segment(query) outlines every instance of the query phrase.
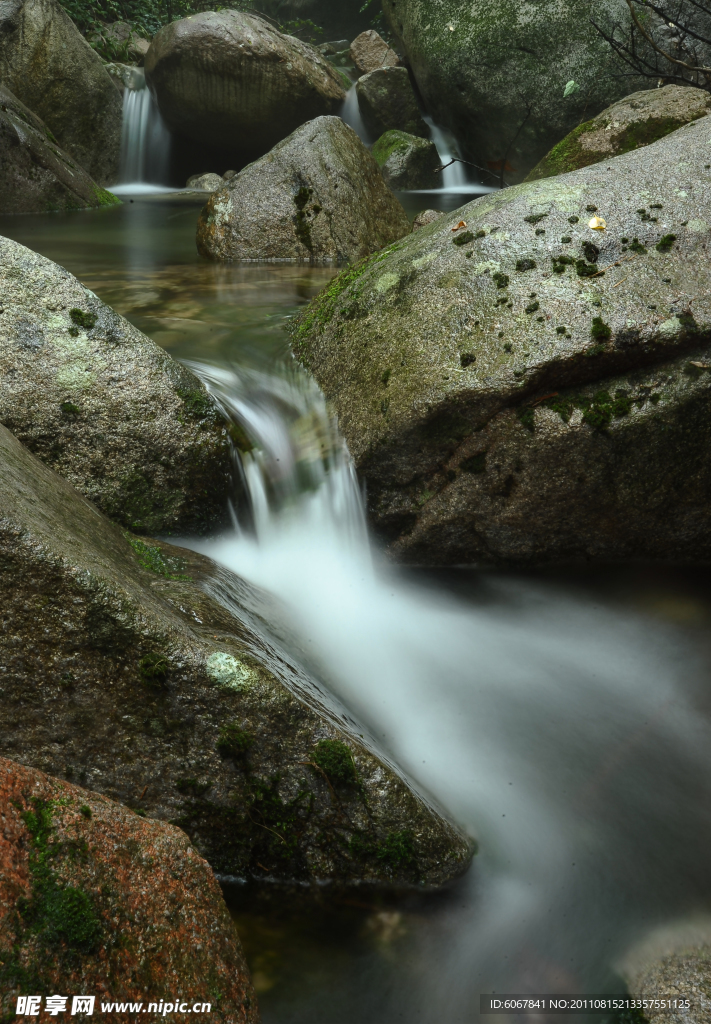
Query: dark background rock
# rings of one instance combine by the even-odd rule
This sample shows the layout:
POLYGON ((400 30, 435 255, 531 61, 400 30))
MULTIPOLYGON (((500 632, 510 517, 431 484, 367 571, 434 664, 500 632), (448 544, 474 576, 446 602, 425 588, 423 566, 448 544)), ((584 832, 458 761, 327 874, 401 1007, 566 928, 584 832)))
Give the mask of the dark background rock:
POLYGON ((58 471, 116 521, 142 532, 204 532, 228 521, 227 501, 231 491, 232 460, 227 425, 198 378, 106 305, 63 268, 12 241, 0 237, 0 420, 35 454, 58 471))
POLYGON ((388 131, 378 139, 372 148, 372 153, 387 185, 394 190, 421 189, 433 189, 441 186, 441 177, 438 173, 441 163, 436 147, 430 140, 417 137, 401 131, 388 131))
MULTIPOLYGON (((473 5, 454 0, 383 0, 383 9, 406 57, 427 109, 436 122, 450 128, 463 148, 465 157, 510 184, 518 182, 569 131, 627 93, 644 87, 644 80, 614 74, 612 51, 592 27, 591 18, 604 22, 608 16, 623 26, 629 25, 629 12, 625 0, 540 0, 536 4, 509 0, 482 0, 473 5), (580 88, 566 98, 563 93, 569 80, 580 88)), ((484 182, 491 185, 495 179, 484 175, 484 182)))
POLYGON ((335 280, 294 325, 294 351, 313 373, 337 413, 340 426, 367 489, 371 521, 397 557, 414 562, 523 565, 579 558, 653 558, 705 563, 711 559, 711 464, 706 455, 711 439, 711 274, 707 257, 711 219, 711 182, 707 123, 704 118, 647 147, 565 175, 511 188, 476 200, 415 233, 382 256, 335 280), (592 217, 606 219, 607 231, 593 231, 587 224, 592 217))
MULTIPOLYGON (((17 996, 32 991, 44 993, 70 993, 65 1013, 70 1016, 74 994, 86 993, 96 995, 95 1014, 101 1014, 100 1000, 141 1002, 145 1013, 149 1002, 211 1003, 210 1018, 228 1024, 256 1024, 258 1017, 255 997, 235 928, 211 869, 192 847, 184 833, 173 825, 146 819, 104 797, 0 757, 0 807, 3 825, 0 841, 0 943, 3 1015, 15 1015, 17 996)), ((109 1013, 104 1019, 125 1019, 125 1014, 109 1013)), ((144 1019, 157 1019, 153 1012, 144 1019)))
POLYGON ((54 212, 117 204, 119 200, 104 189, 99 187, 68 154, 61 150, 52 134, 37 116, 0 84, 0 213, 11 214, 54 212))
POLYGON ((362 76, 357 82, 356 89, 360 111, 366 128, 375 138, 390 130, 397 130, 424 138, 429 138, 429 130, 421 115, 407 69, 403 67, 392 67, 376 70, 362 76))
POLYGON ((122 533, 66 482, 32 456, 5 428, 0 427, 0 596, 6 626, 0 634, 3 698, 0 708, 0 753, 20 762, 71 779, 155 817, 180 824, 216 871, 233 876, 350 883, 438 885, 463 873, 470 859, 470 843, 357 734, 366 732, 292 661, 264 624, 263 615, 277 622, 274 606, 234 576, 193 552, 122 533))
POLYGON ((218 13, 208 12, 166 25, 155 35, 145 61, 146 80, 154 91, 161 113, 171 131, 200 147, 209 147, 209 156, 204 154, 199 164, 220 167, 257 159, 301 124, 320 115, 336 113, 346 96, 341 77, 317 50, 295 38, 283 34, 261 17, 225 9, 218 13), (219 150, 224 159, 213 156, 219 150))
POLYGON ((406 212, 386 186, 376 163, 355 132, 338 117, 322 117, 301 127, 260 160, 247 167, 211 197, 200 216, 197 233, 198 251, 208 259, 258 259, 357 260, 410 232, 406 212))
POLYGON ((99 58, 55 0, 8 0, 0 8, 0 81, 22 102, 41 118, 63 149, 101 186, 115 183, 118 174, 122 113, 121 96, 99 58))
POLYGON ((682 126, 708 114, 711 107, 711 95, 705 90, 674 85, 633 93, 604 110, 596 117, 578 126, 551 150, 527 176, 528 181, 568 172, 630 151, 656 141, 682 126))

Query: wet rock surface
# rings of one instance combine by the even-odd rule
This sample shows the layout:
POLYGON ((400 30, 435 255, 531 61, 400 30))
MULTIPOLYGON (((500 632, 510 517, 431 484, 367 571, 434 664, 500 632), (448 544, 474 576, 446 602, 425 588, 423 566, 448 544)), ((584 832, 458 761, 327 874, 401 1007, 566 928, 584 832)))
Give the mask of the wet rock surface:
POLYGON ((609 18, 624 27, 629 24, 629 12, 625 0, 603 0, 592 6, 588 0, 569 0, 564 4, 551 0, 530 4, 485 0, 475 5, 464 5, 457 0, 383 0, 384 11, 404 53, 427 109, 436 122, 450 128, 463 148, 465 156, 493 174, 511 185, 521 181, 557 142, 582 121, 629 92, 644 87, 645 80, 613 76, 611 50, 592 26, 590 18, 603 23, 609 18), (567 82, 575 82, 577 90, 564 97, 567 82))
POLYGON ((368 29, 357 36, 350 45, 350 57, 357 71, 363 75, 379 69, 398 66, 399 62, 398 56, 375 30, 368 29))
POLYGON ((245 168, 212 196, 200 215, 197 232, 198 252, 209 259, 246 260, 267 259, 334 260, 358 259, 407 234, 410 228, 404 209, 386 186, 377 164, 353 130, 338 117, 323 117, 304 125, 260 160, 245 168))
POLYGON ((0 81, 23 103, 39 116, 64 150, 100 185, 112 184, 117 179, 121 135, 122 103, 120 94, 96 53, 83 38, 68 16, 55 0, 9 0, 0 7, 0 81))
POLYGON ((64 269, 9 239, 0 238, 0 420, 34 453, 90 498, 110 517, 132 529, 149 532, 203 532, 228 521, 227 501, 232 489, 232 458, 227 425, 198 379, 104 303, 64 269))
POLYGON ((191 176, 186 183, 186 187, 201 190, 213 192, 224 185, 223 177, 215 173, 205 173, 191 176))
POLYGON ((707 115, 711 109, 711 95, 704 90, 673 85, 636 92, 609 107, 596 117, 578 126, 549 153, 529 174, 527 180, 531 181, 574 170, 630 151, 652 143, 685 125, 707 115))
POLYGON ((5 88, 0 85, 0 212, 7 214, 53 212, 116 204, 120 201, 110 193, 99 187, 67 153, 60 149, 54 137, 41 120, 5 88))
POLYGON ((429 140, 429 130, 421 115, 407 69, 403 67, 390 67, 376 70, 362 76, 357 82, 356 89, 360 111, 366 128, 376 137, 390 130, 397 130, 429 140))
POLYGON ((439 173, 441 162, 435 144, 428 139, 424 139, 398 131, 388 131, 378 139, 372 148, 372 153, 388 186, 396 190, 419 189, 433 189, 441 185, 441 177, 439 173))
MULTIPOLYGON (((3 825, 0 841, 0 938, 3 1017, 15 1014, 17 996, 28 992, 90 994, 97 996, 94 1012, 111 1021, 126 1020, 126 1012, 101 1012, 101 1001, 142 1003, 142 1020, 161 1020, 159 1012, 146 1012, 150 1003, 169 1002, 192 1009, 195 1004, 210 1004, 210 1019, 241 1024, 258 1021, 256 1003, 238 937, 212 871, 180 829, 166 823, 146 819, 104 797, 4 758, 0 758, 0 809, 3 825)), ((64 1012, 69 1016, 73 1007, 70 994, 64 1012)))
POLYGON ((0 709, 0 753, 51 774, 69 778, 158 819, 170 820, 184 829, 214 869, 226 875, 288 881, 424 886, 440 884, 464 872, 471 856, 470 843, 396 772, 358 733, 363 730, 289 658, 264 625, 264 614, 276 622, 275 609, 260 595, 201 555, 119 531, 63 480, 31 455, 6 429, 0 427, 0 590, 5 626, 0 638, 3 700, 0 709))
POLYGON ((321 115, 336 113, 345 96, 342 78, 317 50, 293 37, 282 34, 272 24, 255 15, 229 10, 208 12, 170 23, 157 32, 145 60, 146 78, 154 93, 168 128, 198 144, 230 152, 243 163, 261 156, 303 123, 321 115))
POLYGON ((417 214, 413 222, 412 229, 415 231, 427 226, 435 221, 440 219, 445 214, 441 211, 430 209, 426 209, 417 214))
POLYGON ((339 416, 339 424, 367 488, 371 520, 397 558, 416 562, 520 565, 571 559, 639 557, 702 561, 710 558, 711 470, 706 454, 710 440, 711 288, 707 251, 711 236, 711 180, 708 124, 704 118, 647 147, 600 164, 477 199, 343 273, 304 312, 293 330, 294 351, 313 373, 339 416), (590 230, 591 218, 606 220, 606 232, 590 230))

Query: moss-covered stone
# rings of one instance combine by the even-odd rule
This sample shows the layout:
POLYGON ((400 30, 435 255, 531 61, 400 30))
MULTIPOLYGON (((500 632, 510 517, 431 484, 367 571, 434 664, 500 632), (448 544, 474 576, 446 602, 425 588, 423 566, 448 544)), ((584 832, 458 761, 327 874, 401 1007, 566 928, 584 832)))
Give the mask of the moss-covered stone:
POLYGON ((438 174, 441 163, 436 147, 429 139, 422 139, 402 131, 391 130, 384 133, 373 145, 372 154, 390 188, 398 190, 435 188, 442 184, 438 174))
POLYGON ((711 107, 711 98, 706 90, 669 85, 662 88, 635 92, 609 107, 594 118, 577 126, 545 156, 529 174, 526 180, 531 181, 568 172, 653 143, 684 125, 708 114, 711 107))
POLYGON ((283 881, 438 885, 464 872, 470 860, 470 844, 459 831, 421 797, 349 724, 339 708, 324 709, 315 684, 269 636, 262 621, 241 608, 244 582, 220 574, 220 593, 230 592, 230 611, 208 595, 218 570, 206 557, 159 542, 139 543, 102 517, 77 491, 31 455, 5 428, 0 427, 0 600, 7 629, 0 633, 0 663, 3 667, 0 712, 0 751, 54 775, 73 778, 152 817, 178 822, 217 871, 233 876, 263 878, 265 873, 283 881), (375 852, 391 833, 412 832, 412 861, 384 861, 374 854, 364 862, 349 853, 349 839, 361 834, 375 852))
POLYGON ((293 323, 294 352, 308 364, 333 407, 367 491, 370 519, 394 557, 421 563, 527 564, 571 558, 671 557, 696 561, 710 559, 711 473, 702 454, 711 430, 711 417, 704 411, 711 384, 707 346, 711 340, 711 273, 706 253, 711 221, 711 176, 699 173, 679 183, 679 166, 700 167, 707 160, 708 129, 704 118, 647 147, 565 175, 524 184, 480 198, 428 225, 371 261, 340 275, 293 323), (592 213, 608 222, 604 232, 588 227, 592 213), (391 369, 383 396, 383 368, 391 369), (467 245, 452 244, 468 233, 467 245))

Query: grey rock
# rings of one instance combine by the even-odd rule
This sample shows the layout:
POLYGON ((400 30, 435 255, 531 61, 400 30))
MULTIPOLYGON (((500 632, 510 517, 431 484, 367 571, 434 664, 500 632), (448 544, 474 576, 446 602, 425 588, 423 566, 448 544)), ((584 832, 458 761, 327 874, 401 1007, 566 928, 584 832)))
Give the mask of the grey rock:
POLYGON ((145 61, 146 80, 154 91, 161 112, 169 128, 195 142, 227 150, 244 161, 261 156, 300 125, 320 115, 335 113, 346 95, 340 76, 315 48, 282 33, 260 17, 231 10, 198 14, 166 25, 155 35, 145 61))
POLYGON ((6 0, 0 7, 0 80, 23 103, 41 118, 63 148, 100 185, 110 184, 117 179, 121 136, 122 104, 120 94, 97 54, 84 39, 60 5, 53 0, 6 0))
POLYGON ((441 163, 436 147, 432 141, 408 134, 403 131, 388 131, 377 140, 371 151, 373 156, 381 170, 384 180, 390 188, 397 190, 437 188, 441 183, 441 178, 438 173, 441 163))
POLYGON ((211 197, 199 218, 197 233, 198 251, 208 259, 252 260, 260 259, 357 260, 410 232, 407 214, 386 186, 375 161, 353 130, 338 117, 321 117, 300 128, 260 160, 248 166, 211 197))
POLYGON ((222 176, 224 181, 228 181, 232 179, 238 173, 233 170, 226 170, 222 176))
POLYGON ((396 558, 417 562, 521 565, 574 559, 660 558, 701 563, 711 560, 711 348, 711 270, 707 256, 711 227, 711 178, 708 122, 704 118, 649 146, 569 174, 519 186, 482 197, 423 228, 329 285, 294 324, 293 349, 313 373, 338 416, 339 424, 367 488, 370 518, 396 558), (604 233, 587 226, 593 216, 607 221, 604 233))
POLYGON ((366 74, 378 69, 397 66, 399 62, 398 56, 374 29, 370 29, 363 32, 354 39, 350 46, 350 56, 353 63, 360 74, 366 74))
POLYGON ((636 92, 609 107, 596 117, 578 126, 549 152, 527 177, 529 181, 571 171, 652 143, 682 126, 708 114, 711 109, 711 96, 707 91, 691 87, 669 86, 636 92))
POLYGON ((390 130, 398 130, 413 135, 429 139, 429 130, 421 115, 407 69, 403 67, 391 67, 378 69, 365 75, 358 80, 356 90, 360 111, 367 129, 376 137, 390 130))
POLYGON ((444 216, 442 211, 427 209, 417 214, 413 222, 412 228, 413 232, 425 227, 444 216))
POLYGON ((481 0, 475 4, 463 4, 458 0, 383 0, 383 7, 391 27, 405 53, 425 106, 436 122, 450 128, 462 147, 464 156, 495 174, 502 171, 506 184, 517 183, 569 130, 629 92, 645 87, 644 79, 615 75, 611 51, 590 22, 616 21, 624 31, 631 21, 626 0, 539 0, 534 4, 508 0, 481 0), (564 98, 565 87, 572 80, 579 90, 564 98))
POLYGON ((232 462, 226 423, 196 377, 106 305, 64 269, 9 239, 0 238, 0 291, 3 311, 0 315, 0 422, 11 430, 27 448, 62 475, 117 522, 144 532, 203 532, 226 521, 232 462))
POLYGON ((142 70, 132 65, 129 65, 118 62, 112 62, 104 65, 105 69, 122 95, 125 89, 135 91, 139 91, 145 88, 145 76, 142 70))
POLYGON ((343 39, 320 44, 317 48, 324 56, 332 56, 349 50, 350 46, 350 42, 346 39, 343 39))
POLYGON ((266 600, 198 554, 123 533, 97 512, 94 507, 0 426, 0 595, 6 627, 0 635, 3 693, 0 711, 0 750, 4 756, 54 775, 68 775, 95 791, 145 811, 149 816, 179 824, 216 870, 227 875, 299 881, 439 885, 464 872, 472 854, 466 838, 406 782, 357 732, 354 721, 300 670, 268 632, 259 614, 266 600), (319 766, 319 742, 335 741, 336 771, 319 766))
POLYGON ((697 913, 685 918, 671 921, 649 933, 624 954, 620 962, 615 965, 633 997, 649 1000, 644 1013, 650 1024, 661 1024, 662 1020, 674 1024, 711 1024, 711 919, 705 914, 697 913), (688 1001, 691 1008, 669 1007, 657 1002, 666 999, 688 1001))
POLYGON ((191 189, 214 192, 225 184, 223 177, 215 173, 208 172, 191 176, 186 183, 186 187, 191 189))
POLYGON ((56 140, 39 118, 35 115, 5 88, 0 85, 0 213, 13 214, 51 212, 112 205, 121 202, 115 196, 98 186, 74 160, 58 146, 56 140))

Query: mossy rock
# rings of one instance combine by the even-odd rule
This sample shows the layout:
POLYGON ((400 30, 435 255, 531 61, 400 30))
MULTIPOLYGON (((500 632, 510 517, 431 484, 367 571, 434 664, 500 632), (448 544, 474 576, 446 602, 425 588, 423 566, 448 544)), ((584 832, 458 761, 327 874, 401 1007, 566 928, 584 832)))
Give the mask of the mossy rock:
POLYGON ((703 118, 650 145, 567 174, 517 186, 475 200, 337 276, 292 324, 293 351, 314 375, 334 410, 367 492, 369 519, 394 558, 421 564, 532 565, 571 559, 668 558, 695 563, 711 559, 711 464, 704 454, 711 439, 711 274, 706 250, 711 241, 711 168, 707 122, 703 118), (679 165, 698 168, 692 177, 679 182, 679 165), (606 230, 590 228, 592 218, 606 220, 606 230))
POLYGON ((0 238, 0 291, 2 295, 0 346, 0 420, 35 454, 62 475, 115 521, 138 533, 202 533, 228 522, 228 500, 232 491, 231 442, 225 420, 200 380, 104 303, 63 268, 9 239, 0 238))
MULTIPOLYGON (((428 887, 442 884, 467 870, 472 844, 409 784, 349 723, 353 720, 336 704, 325 710, 317 686, 268 635, 267 627, 241 605, 247 584, 220 571, 220 587, 230 589, 235 603, 231 613, 206 594, 218 570, 209 559, 168 544, 126 534, 104 516, 0 426, 0 600, 11 631, 0 633, 3 697, 0 713, 0 748, 25 764, 86 786, 132 807, 136 813, 179 824, 214 868, 225 876, 296 882, 428 887), (409 859, 381 856, 401 833, 412 834, 409 859), (362 844, 355 853, 349 844, 356 838, 362 844)), ((252 606, 270 607, 266 595, 249 594, 252 606)))
POLYGON ((529 174, 526 180, 531 181, 571 171, 648 145, 664 137, 682 126, 708 114, 711 107, 711 96, 707 91, 690 87, 669 85, 662 88, 636 92, 609 107, 596 117, 579 125, 551 150, 529 174))
POLYGON ((392 130, 382 135, 372 147, 372 154, 382 173, 385 181, 389 187, 396 190, 419 189, 433 189, 441 185, 441 177, 438 173, 441 163, 436 147, 429 139, 423 139, 405 132, 392 130))

